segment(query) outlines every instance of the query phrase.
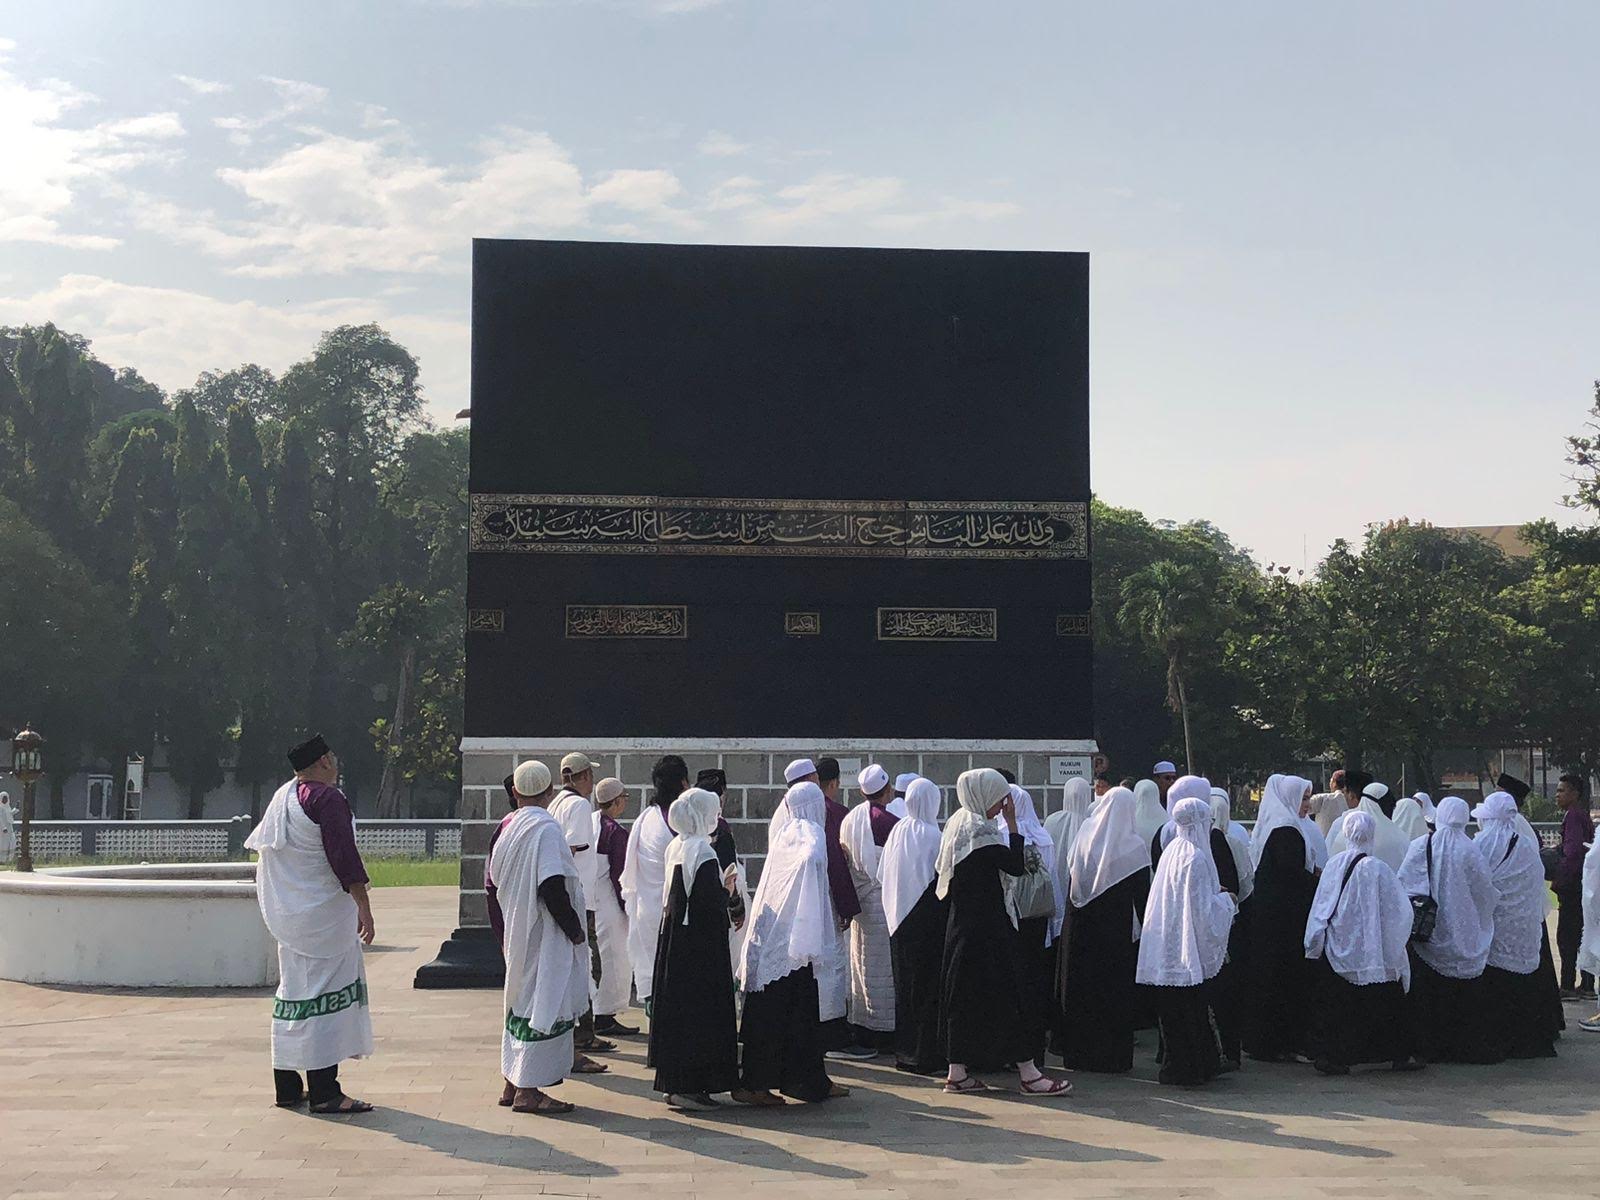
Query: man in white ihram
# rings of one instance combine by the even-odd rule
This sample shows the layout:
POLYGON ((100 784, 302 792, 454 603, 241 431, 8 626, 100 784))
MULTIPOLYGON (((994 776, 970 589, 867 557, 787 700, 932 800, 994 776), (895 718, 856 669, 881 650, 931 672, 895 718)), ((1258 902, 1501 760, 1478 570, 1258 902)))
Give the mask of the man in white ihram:
POLYGON ((346 798, 336 785, 339 764, 320 734, 288 752, 295 776, 277 791, 245 845, 258 853, 258 897, 267 928, 279 944, 279 983, 273 1008, 272 1055, 278 1107, 289 1108, 308 1101, 313 1113, 346 1115, 372 1112, 371 1105, 344 1095, 338 1080, 338 1065, 346 1059, 370 1056, 374 1046, 361 946, 374 940, 374 924, 368 894, 369 881, 355 844, 353 818, 346 798), (300 1071, 307 1075, 303 1091, 300 1071))
POLYGON ((15 815, 10 805, 9 793, 0 791, 0 863, 11 861, 15 851, 15 834, 14 827, 15 815))

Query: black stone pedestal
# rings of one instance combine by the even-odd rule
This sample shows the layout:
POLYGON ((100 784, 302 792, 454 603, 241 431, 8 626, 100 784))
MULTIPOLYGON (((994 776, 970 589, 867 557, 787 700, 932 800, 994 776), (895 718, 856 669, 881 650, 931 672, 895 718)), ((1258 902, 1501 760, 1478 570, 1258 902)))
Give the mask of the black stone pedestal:
POLYGON ((420 967, 414 981, 414 987, 420 989, 499 988, 503 986, 505 969, 501 950, 493 930, 485 927, 460 927, 442 945, 438 956, 432 961, 420 967))

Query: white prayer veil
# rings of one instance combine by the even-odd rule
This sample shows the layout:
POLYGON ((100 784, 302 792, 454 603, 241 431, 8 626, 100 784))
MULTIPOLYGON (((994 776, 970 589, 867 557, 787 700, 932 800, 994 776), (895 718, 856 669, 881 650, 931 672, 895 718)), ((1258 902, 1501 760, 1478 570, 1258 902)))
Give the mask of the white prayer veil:
POLYGON ((1150 869, 1150 841, 1139 836, 1135 826, 1136 801, 1130 789, 1115 787, 1100 798, 1086 819, 1069 853, 1068 870, 1070 900, 1074 907, 1084 907, 1138 871, 1150 869))
POLYGON ((1227 841, 1239 883, 1238 900, 1241 904, 1254 893, 1254 864, 1250 855, 1249 833, 1241 825, 1230 820, 1231 802, 1227 792, 1219 788, 1211 787, 1209 800, 1213 828, 1222 831, 1227 841))
POLYGON ((1221 889, 1209 848, 1210 810, 1207 801, 1194 798, 1179 800, 1174 808, 1175 836, 1162 855, 1153 879, 1140 942, 1136 982, 1156 986, 1189 987, 1198 985, 1215 976, 1223 964, 1236 902, 1221 889))
POLYGON ((1305 845, 1305 869, 1313 872, 1316 868, 1316 856, 1299 814, 1306 792, 1311 786, 1310 781, 1295 775, 1273 774, 1269 778, 1264 788, 1251 838, 1250 854, 1253 865, 1259 868, 1267 841, 1279 828, 1290 828, 1300 832, 1305 845))
POLYGON ((1209 816, 1211 786, 1209 780, 1203 777, 1192 775, 1184 775, 1175 781, 1169 789, 1167 800, 1167 810, 1168 817, 1161 830, 1161 844, 1163 848, 1168 845, 1176 834, 1176 825, 1173 816, 1177 803, 1184 799, 1200 799, 1206 802, 1209 816))
MULTIPOLYGON (((1382 859, 1393 869, 1398 870, 1405 857, 1410 842, 1404 833, 1382 809, 1380 800, 1387 796, 1389 790, 1385 784, 1374 782, 1365 788, 1356 811, 1366 812, 1373 818, 1375 829, 1372 854, 1382 859)), ((1338 854, 1347 848, 1342 831, 1342 823, 1349 817, 1347 812, 1336 820, 1330 829, 1327 841, 1330 854, 1338 854)))
POLYGON ((770 984, 806 966, 820 968, 832 942, 826 930, 831 914, 824 829, 825 801, 819 785, 808 781, 789 787, 782 805, 788 817, 768 853, 750 912, 739 970, 740 987, 746 994, 758 992, 770 984))
POLYGON ((1436 808, 1430 794, 1424 791, 1417 791, 1412 798, 1416 801, 1423 812, 1426 821, 1431 824, 1435 816, 1436 808))
POLYGON ((975 850, 991 845, 1007 845, 1008 838, 988 815, 988 810, 1006 798, 1010 786, 998 772, 989 767, 962 772, 957 781, 958 809, 947 822, 942 836, 937 865, 938 879, 937 895, 942 899, 947 896, 955 867, 975 850))
POLYGON ((1060 891, 1064 895, 1070 878, 1069 861, 1072 848, 1094 801, 1092 789, 1087 780, 1075 778, 1068 781, 1065 790, 1063 809, 1049 816, 1044 823, 1055 849, 1055 875, 1060 891))
POLYGON ((1370 854, 1376 827, 1369 814, 1357 811, 1345 818, 1349 849, 1330 859, 1323 873, 1308 918, 1304 941, 1306 957, 1314 960, 1325 953, 1334 972, 1357 986, 1395 982, 1409 988, 1410 971, 1407 950, 1412 924, 1412 908, 1392 869, 1370 854))
POLYGON ((1153 779, 1140 779, 1133 790, 1135 805, 1135 830, 1148 846, 1156 834, 1167 821, 1167 812, 1161 801, 1159 786, 1153 779))
POLYGON ((1494 933, 1493 919, 1498 896, 1488 867, 1464 830, 1470 816, 1465 801, 1452 795, 1437 805, 1435 833, 1411 843, 1398 875, 1402 887, 1409 896, 1430 895, 1426 848, 1432 843, 1432 894, 1438 904, 1435 929, 1429 941, 1415 943, 1416 953, 1438 973, 1448 977, 1470 979, 1482 974, 1494 933))
POLYGON ((1472 842, 1488 866, 1497 894, 1493 935, 1487 963, 1504 971, 1525 975, 1537 970, 1544 940, 1544 901, 1547 889, 1538 845, 1517 832, 1515 798, 1502 790, 1489 795, 1472 813, 1479 824, 1479 834, 1472 842))
POLYGON ((1418 801, 1411 797, 1403 797, 1396 802, 1391 820, 1396 826, 1410 841, 1427 834, 1428 828, 1427 820, 1418 801))
MULTIPOLYGON (((670 904, 670 890, 675 868, 681 868, 685 895, 692 893, 697 872, 705 862, 717 858, 710 837, 715 831, 720 814, 720 802, 714 792, 690 787, 671 803, 668 812, 668 822, 677 835, 666 850, 662 902, 664 908, 670 904)), ((688 912, 686 907, 683 923, 688 924, 688 912)))
POLYGON ((921 899, 934 878, 941 839, 937 821, 941 797, 939 788, 929 780, 918 778, 909 785, 905 798, 907 813, 892 829, 882 850, 878 866, 887 926, 892 935, 921 899))

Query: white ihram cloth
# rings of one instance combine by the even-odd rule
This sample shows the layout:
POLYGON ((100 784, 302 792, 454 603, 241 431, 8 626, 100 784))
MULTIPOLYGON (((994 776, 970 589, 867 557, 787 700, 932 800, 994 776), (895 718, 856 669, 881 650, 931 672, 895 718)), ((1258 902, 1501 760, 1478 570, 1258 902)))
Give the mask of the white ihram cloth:
POLYGON ((1135 802, 1135 828, 1139 835, 1148 845, 1168 819, 1167 810, 1163 807, 1158 783, 1151 779, 1143 779, 1138 781, 1133 791, 1135 802))
POLYGON ((1209 848, 1210 812, 1207 801, 1194 798, 1178 801, 1174 813, 1176 835, 1162 854, 1151 886, 1140 943, 1136 979, 1140 984, 1174 987, 1194 987, 1215 976, 1223 965, 1236 904, 1232 896, 1222 891, 1209 848))
POLYGON ((1398 871, 1412 843, 1408 836, 1383 811, 1377 800, 1364 794, 1358 806, 1336 820, 1327 839, 1327 846, 1331 857, 1349 848, 1343 830, 1344 823, 1351 812, 1365 812, 1373 818, 1375 830, 1371 853, 1398 871))
POLYGON ((1393 822, 1409 840, 1414 840, 1418 837, 1425 836, 1428 831, 1427 819, 1418 801, 1411 797, 1403 797, 1396 802, 1392 817, 1393 822))
POLYGON ((862 801, 849 811, 841 824, 840 839, 862 910, 851 922, 849 933, 849 986, 847 1017, 851 1024, 875 1031, 892 1031, 895 1027, 895 999, 889 931, 880 876, 882 854, 873 837, 869 802, 862 801))
POLYGON ((1600 848, 1600 837, 1591 844, 1584 858, 1581 881, 1581 901, 1583 917, 1583 934, 1577 959, 1578 971, 1600 975, 1600 848))
POLYGON ((674 835, 660 806, 650 804, 630 828, 622 886, 629 926, 628 943, 635 989, 642 1005, 652 993, 653 973, 662 914, 661 899, 666 881, 665 856, 674 835))
MULTIPOLYGON (((602 1016, 614 1016, 628 1008, 630 1003, 632 974, 628 943, 628 921, 609 872, 609 862, 602 857, 597 889, 594 895, 588 898, 595 916, 595 945, 601 961, 601 979, 595 990, 593 1004, 595 1013, 602 1016)), ((598 845, 601 815, 596 811, 593 815, 593 845, 598 845)))
POLYGON ((266 926, 279 945, 279 978, 272 1025, 272 1059, 275 1070, 321 1070, 373 1052, 373 1038, 356 903, 343 888, 328 861, 318 825, 306 814, 298 799, 298 780, 291 779, 275 793, 259 824, 244 844, 260 856, 256 871, 259 903, 266 926))
POLYGON ((1442 976, 1472 980, 1482 974, 1494 935, 1494 915, 1498 897, 1489 868, 1465 831, 1469 813, 1464 799, 1448 796, 1437 805, 1435 833, 1411 844, 1399 873, 1400 884, 1410 897, 1430 894, 1426 850, 1432 841, 1432 893, 1438 904, 1436 923, 1431 940, 1414 944, 1417 954, 1442 976))
POLYGON ((1299 815, 1300 808, 1310 784, 1308 780, 1293 775, 1273 774, 1267 780, 1258 809, 1257 817, 1250 839, 1250 854, 1253 865, 1259 866, 1268 839, 1280 828, 1291 828, 1301 833, 1305 846, 1305 866, 1307 871, 1314 871, 1318 867, 1316 851, 1311 837, 1299 815))
POLYGON ((597 811, 590 799, 569 788, 563 788, 549 806, 548 811, 562 827, 577 866, 587 902, 593 904, 593 895, 598 889, 599 877, 604 873, 599 860, 595 833, 597 811))
POLYGON ((808 966, 819 974, 831 946, 829 930, 836 930, 828 884, 825 833, 825 801, 818 785, 805 781, 788 789, 782 807, 788 814, 776 839, 769 844, 768 853, 749 911, 746 936, 738 974, 741 989, 747 994, 761 991, 770 984, 808 966))
MULTIPOLYGON (((1059 853, 1052 835, 1045 824, 1039 819, 1031 794, 1017 785, 1009 785, 1017 822, 1018 833, 1024 838, 1025 858, 1029 847, 1039 855, 1043 869, 1050 875, 1053 909, 1045 931, 1044 946, 1052 945, 1063 927, 1066 903, 1066 880, 1058 868, 1059 853)), ((1021 880, 1007 876, 1007 889, 1013 892, 1021 880)))
POLYGON ((1365 813, 1347 819, 1348 849, 1330 859, 1322 874, 1303 935, 1306 958, 1315 960, 1325 953, 1333 970, 1350 983, 1361 986, 1399 981, 1409 991, 1410 971, 1407 949, 1412 927, 1412 907, 1393 870, 1371 854, 1372 823, 1365 813), (1365 855, 1350 874, 1346 884, 1346 872, 1357 855, 1365 855))
POLYGON ((1498 897, 1494 915, 1493 934, 1487 964, 1512 973, 1525 975, 1537 970, 1544 941, 1544 899, 1547 891, 1538 843, 1525 838, 1517 831, 1515 802, 1507 792, 1496 792, 1487 797, 1473 812, 1481 830, 1471 844, 1480 852, 1490 872, 1498 897))
POLYGON ((15 822, 15 815, 10 805, 0 805, 0 862, 9 862, 15 853, 16 847, 15 822))
POLYGON ((907 813, 893 828, 881 850, 879 872, 887 928, 892 935, 923 896, 936 874, 936 865, 941 837, 937 822, 941 796, 937 786, 924 778, 912 782, 905 797, 907 813))
POLYGON ((572 943, 540 899, 537 887, 546 880, 560 877, 580 922, 585 904, 580 875, 562 826, 546 809, 531 806, 518 809, 497 840, 490 863, 505 921, 504 1026, 502 1036, 502 1075, 517 1088, 542 1088, 558 1082, 568 1074, 573 1064, 573 1030, 589 1005, 590 959, 586 942, 572 943))

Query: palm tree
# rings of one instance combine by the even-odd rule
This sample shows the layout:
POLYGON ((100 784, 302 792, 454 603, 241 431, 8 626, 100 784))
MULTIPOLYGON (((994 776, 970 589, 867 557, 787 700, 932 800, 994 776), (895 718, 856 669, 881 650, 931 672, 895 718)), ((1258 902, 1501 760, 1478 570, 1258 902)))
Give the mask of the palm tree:
POLYGON ((1119 621, 1167 659, 1168 708, 1181 715, 1184 734, 1186 770, 1193 774, 1194 762, 1185 682, 1188 654, 1197 627, 1203 584, 1194 568, 1171 560, 1158 560, 1137 571, 1122 581, 1119 621))

